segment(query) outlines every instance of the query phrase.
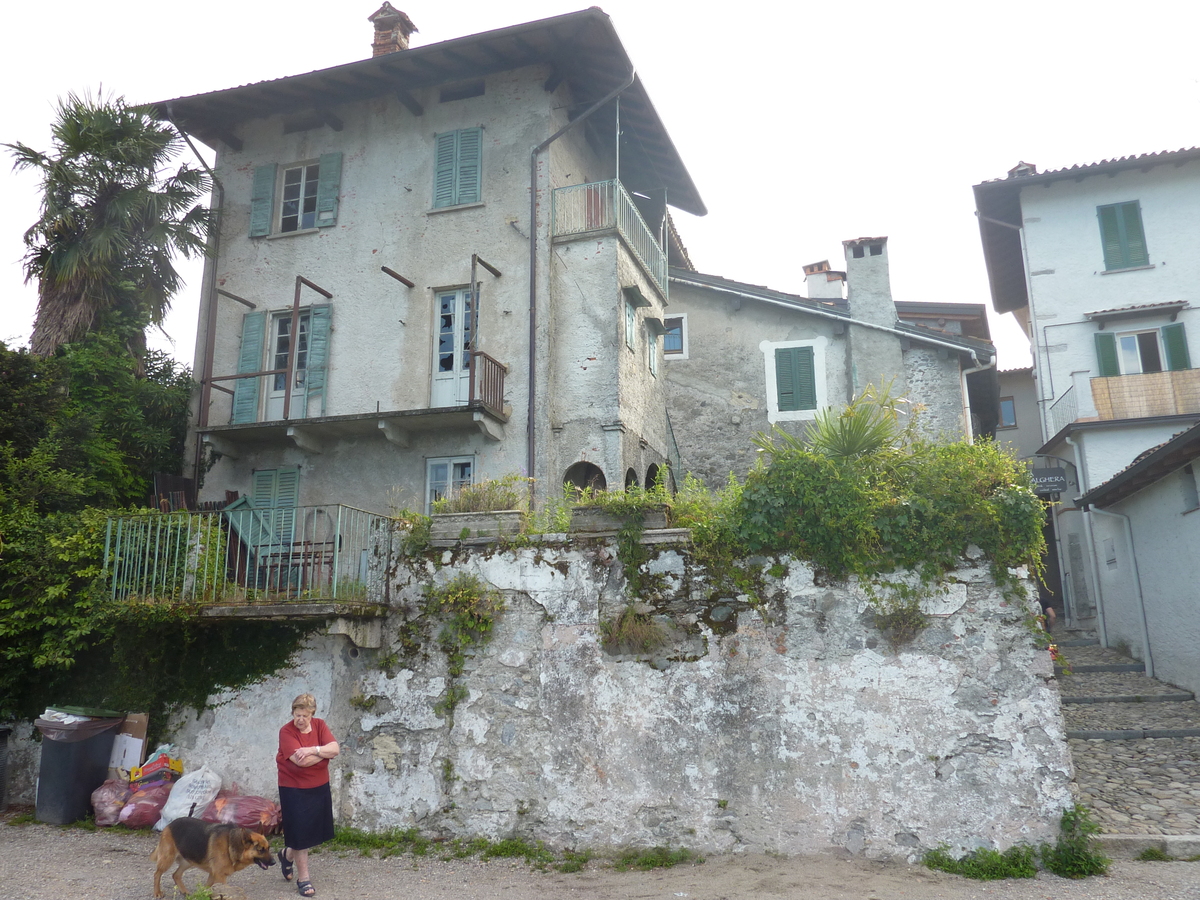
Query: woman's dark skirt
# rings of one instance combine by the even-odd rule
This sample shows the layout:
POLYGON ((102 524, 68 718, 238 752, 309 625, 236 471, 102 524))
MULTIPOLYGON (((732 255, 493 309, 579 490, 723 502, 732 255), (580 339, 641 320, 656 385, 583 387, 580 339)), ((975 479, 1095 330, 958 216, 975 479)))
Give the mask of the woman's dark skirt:
POLYGON ((279 786, 282 821, 286 846, 295 850, 306 850, 334 838, 334 824, 330 783, 311 788, 298 788, 279 786))

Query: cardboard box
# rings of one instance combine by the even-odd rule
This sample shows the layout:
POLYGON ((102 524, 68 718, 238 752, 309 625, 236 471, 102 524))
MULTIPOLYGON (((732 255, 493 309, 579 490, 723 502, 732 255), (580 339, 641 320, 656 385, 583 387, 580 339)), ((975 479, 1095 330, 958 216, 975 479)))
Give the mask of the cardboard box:
POLYGON ((127 777, 130 770, 142 764, 145 752, 145 741, 148 725, 148 714, 132 713, 127 715, 114 740, 113 748, 109 763, 109 776, 114 778, 127 777))

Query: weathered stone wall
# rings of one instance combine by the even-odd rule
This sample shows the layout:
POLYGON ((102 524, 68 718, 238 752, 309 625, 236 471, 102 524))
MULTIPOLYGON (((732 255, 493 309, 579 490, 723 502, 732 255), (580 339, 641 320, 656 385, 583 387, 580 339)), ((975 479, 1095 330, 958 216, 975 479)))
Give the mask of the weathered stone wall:
POLYGON ((682 845, 708 852, 741 849, 794 853, 839 847, 871 856, 912 856, 943 841, 958 849, 1049 839, 1069 798, 1070 762, 1048 655, 1034 647, 1024 603, 1008 604, 995 589, 985 566, 965 562, 929 606, 930 626, 897 651, 874 626, 868 602, 856 584, 823 584, 803 562, 764 560, 758 597, 712 597, 711 579, 679 545, 657 545, 646 568, 645 603, 669 634, 666 645, 649 656, 613 655, 602 646, 600 622, 613 619, 627 604, 622 568, 611 543, 594 542, 443 556, 397 572, 382 649, 357 649, 341 634, 311 639, 293 669, 230 696, 199 717, 175 722, 175 735, 189 768, 208 763, 247 791, 274 796, 274 739, 296 693, 311 689, 343 747, 332 778, 340 821, 359 827, 415 826, 427 833, 523 836, 565 846, 682 845), (433 641, 439 625, 422 612, 424 585, 443 583, 466 571, 504 593, 507 604, 489 644, 469 659, 459 682, 468 689, 450 724, 434 707, 447 696, 447 665, 433 641))

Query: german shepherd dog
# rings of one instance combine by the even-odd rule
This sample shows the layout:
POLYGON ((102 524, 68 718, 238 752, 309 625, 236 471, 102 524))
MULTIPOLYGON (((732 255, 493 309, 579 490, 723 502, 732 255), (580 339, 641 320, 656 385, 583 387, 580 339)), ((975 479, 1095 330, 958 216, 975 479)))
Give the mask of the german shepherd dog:
POLYGON ((267 838, 261 834, 235 825, 209 823, 197 818, 183 817, 176 819, 166 826, 152 855, 156 865, 154 880, 154 897, 164 897, 161 885, 161 876, 176 862, 180 863, 172 877, 180 892, 187 896, 187 891, 181 878, 182 872, 193 867, 198 867, 209 873, 206 884, 210 887, 218 883, 225 883, 231 874, 255 863, 264 870, 275 863, 267 838))

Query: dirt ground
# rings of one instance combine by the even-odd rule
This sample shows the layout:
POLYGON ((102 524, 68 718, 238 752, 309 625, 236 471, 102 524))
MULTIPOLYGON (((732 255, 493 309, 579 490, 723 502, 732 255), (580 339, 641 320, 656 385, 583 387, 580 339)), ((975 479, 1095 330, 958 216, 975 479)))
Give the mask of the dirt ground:
MULTIPOLYGON (((1043 873, 1033 880, 979 883, 914 866, 839 857, 835 854, 785 858, 746 854, 709 857, 703 863, 647 872, 618 872, 595 860, 576 874, 534 872, 523 862, 438 859, 436 852, 420 859, 408 856, 379 859, 326 851, 312 857, 312 876, 319 900, 480 900, 503 897, 507 900, 640 900, 646 898, 669 900, 778 900, 785 897, 818 900, 1118 900, 1200 900, 1200 863, 1148 863, 1117 861, 1110 876, 1074 882, 1043 873)), ((0 899, 5 900, 138 900, 151 897, 153 869, 149 857, 157 835, 32 824, 12 825, 12 815, 0 820, 0 899)), ((265 872, 253 867, 234 874, 224 895, 235 900, 295 900, 295 885, 284 882, 277 866, 265 872)), ((193 869, 183 876, 189 887, 200 883, 201 873, 193 869)))

